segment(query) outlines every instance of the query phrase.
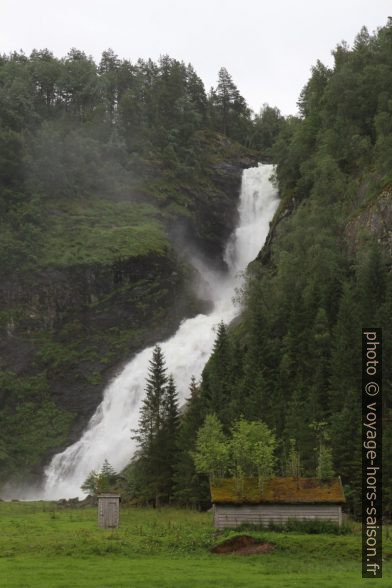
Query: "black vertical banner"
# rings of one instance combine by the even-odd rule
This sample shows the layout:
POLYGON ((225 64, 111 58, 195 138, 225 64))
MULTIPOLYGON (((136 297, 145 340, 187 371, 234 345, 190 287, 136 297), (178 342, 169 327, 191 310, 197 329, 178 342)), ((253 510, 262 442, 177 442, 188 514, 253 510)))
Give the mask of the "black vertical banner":
POLYGON ((382 573, 382 330, 378 328, 362 329, 362 578, 382 578, 382 573))

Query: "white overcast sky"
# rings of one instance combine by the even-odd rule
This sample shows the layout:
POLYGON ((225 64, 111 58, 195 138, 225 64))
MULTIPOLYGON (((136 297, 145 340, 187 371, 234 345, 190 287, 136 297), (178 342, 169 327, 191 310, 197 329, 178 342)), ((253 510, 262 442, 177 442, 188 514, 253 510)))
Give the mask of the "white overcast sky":
POLYGON ((110 47, 121 57, 135 61, 140 57, 157 59, 162 53, 192 63, 208 89, 215 84, 219 67, 226 66, 250 107, 257 111, 266 102, 281 109, 284 114, 294 114, 299 93, 309 77, 311 67, 319 59, 326 64, 332 64, 331 50, 344 39, 351 45, 362 26, 366 25, 371 32, 385 24, 392 11, 391 0, 292 0, 139 0, 64 0, 60 2, 44 0, 0 0, 0 53, 23 49, 28 55, 33 48, 48 48, 57 56, 64 56, 72 46, 82 50, 98 60, 102 51, 110 47))

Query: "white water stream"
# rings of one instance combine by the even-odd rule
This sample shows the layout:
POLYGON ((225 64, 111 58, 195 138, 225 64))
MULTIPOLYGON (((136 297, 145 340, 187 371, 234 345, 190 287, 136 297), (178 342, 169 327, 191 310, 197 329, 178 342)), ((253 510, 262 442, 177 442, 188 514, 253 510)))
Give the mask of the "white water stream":
MULTIPOLYGON (((227 324, 240 312, 240 308, 232 302, 236 287, 241 286, 241 273, 259 252, 267 236, 270 222, 278 204, 277 191, 269 179, 273 171, 273 165, 261 165, 243 171, 239 208, 239 224, 229 241, 226 250, 226 259, 229 269, 227 276, 223 279, 206 268, 202 269, 204 279, 208 282, 214 306, 209 315, 202 314, 182 322, 176 333, 169 339, 161 343, 169 373, 173 374, 182 404, 187 395, 192 374, 198 379, 211 352, 216 334, 214 328, 222 320, 227 324)), ((44 488, 39 498, 53 499, 83 496, 80 487, 92 469, 99 470, 106 457, 116 470, 121 470, 129 461, 135 449, 135 442, 131 440, 131 429, 137 428, 140 404, 144 394, 145 382, 153 347, 149 347, 137 354, 108 386, 104 392, 104 397, 80 439, 61 453, 54 456, 45 473, 46 477, 44 488)))

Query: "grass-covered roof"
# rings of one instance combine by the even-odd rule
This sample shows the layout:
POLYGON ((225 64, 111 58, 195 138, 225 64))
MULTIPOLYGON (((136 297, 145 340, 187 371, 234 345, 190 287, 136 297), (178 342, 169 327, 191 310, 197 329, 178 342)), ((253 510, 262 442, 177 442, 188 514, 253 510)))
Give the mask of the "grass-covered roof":
POLYGON ((275 477, 264 483, 263 493, 259 490, 258 478, 245 478, 242 483, 232 478, 215 480, 211 487, 211 497, 213 503, 239 504, 250 503, 256 504, 263 503, 344 503, 345 499, 343 489, 339 478, 334 479, 323 482, 316 478, 275 477))

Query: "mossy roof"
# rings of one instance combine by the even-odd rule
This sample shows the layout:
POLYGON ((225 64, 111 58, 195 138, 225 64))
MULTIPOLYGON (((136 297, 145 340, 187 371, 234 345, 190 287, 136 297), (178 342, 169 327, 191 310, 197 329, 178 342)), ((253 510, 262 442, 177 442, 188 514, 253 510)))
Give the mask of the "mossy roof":
POLYGON ((286 503, 290 504, 301 503, 345 503, 345 498, 340 478, 336 478, 323 482, 316 478, 275 477, 264 483, 263 493, 259 490, 258 478, 244 478, 243 485, 232 478, 215 480, 211 487, 211 497, 213 503, 233 504, 286 503))

